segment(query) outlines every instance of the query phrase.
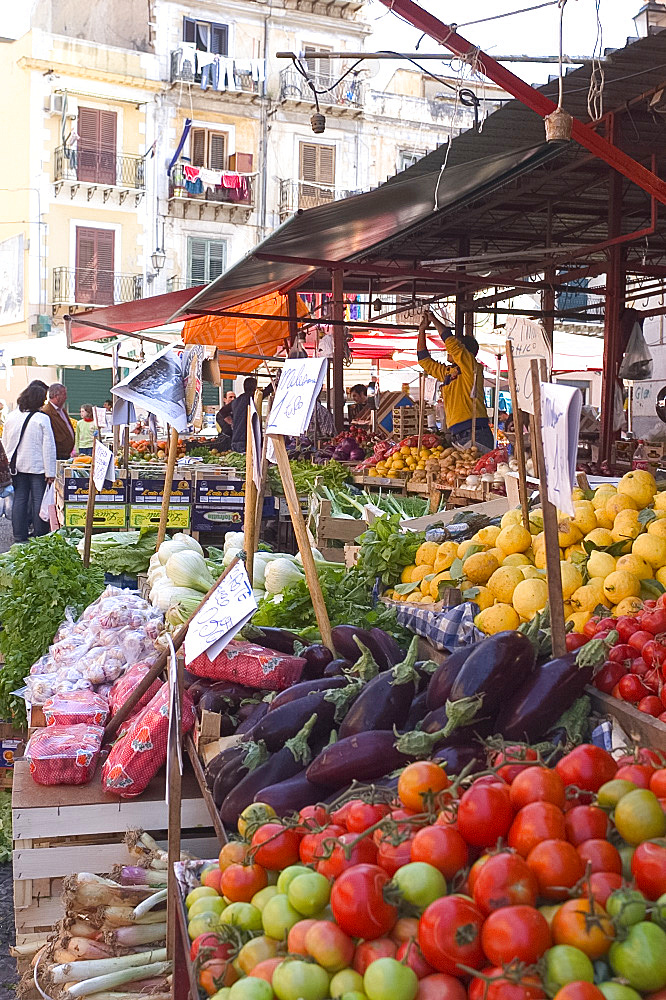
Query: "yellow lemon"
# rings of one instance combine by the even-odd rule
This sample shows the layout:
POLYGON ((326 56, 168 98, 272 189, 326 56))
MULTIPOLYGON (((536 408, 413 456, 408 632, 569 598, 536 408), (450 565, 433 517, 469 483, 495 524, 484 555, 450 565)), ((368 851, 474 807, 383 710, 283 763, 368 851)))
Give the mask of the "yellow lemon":
POLYGON ((591 613, 600 602, 599 593, 596 588, 586 585, 579 588, 571 595, 570 602, 574 612, 583 611, 591 613))
POLYGON ((377 477, 378 473, 376 469, 374 468, 369 468, 368 471, 368 475, 371 477, 377 477))
POLYGON ((494 546, 501 531, 501 527, 494 525, 490 525, 479 530, 477 533, 478 540, 482 543, 487 545, 494 546))
POLYGON ((506 512, 502 517, 500 523, 501 529, 514 525, 522 525, 522 515, 521 510, 513 509, 506 512))
POLYGON ((530 561, 528 557, 525 553, 513 553, 504 557, 502 564, 504 566, 525 566, 530 564, 530 561))
POLYGON ((612 608, 612 614, 618 617, 622 615, 635 615, 643 608, 643 602, 638 598, 633 596, 625 598, 612 608))
POLYGON ((620 541, 624 539, 634 540, 643 531, 643 527, 638 518, 638 512, 635 510, 624 510, 617 515, 613 523, 612 533, 614 541, 620 541))
POLYGON ((504 560, 505 556, 504 552, 500 549, 496 547, 492 547, 487 549, 487 554, 492 555, 497 559, 499 565, 502 565, 504 560))
POLYGON ((666 567, 661 567, 656 571, 655 576, 659 583, 666 587, 666 567))
POLYGON ((527 579, 519 583, 514 590, 512 602, 514 608, 523 620, 531 620, 537 612, 542 611, 548 600, 548 588, 545 580, 527 579))
POLYGON ((488 587, 484 586, 473 587, 467 592, 470 596, 465 598, 476 603, 481 611, 485 610, 495 604, 495 597, 488 587))
POLYGON ((561 548, 565 548, 575 544, 581 540, 583 536, 583 532, 569 519, 563 519, 558 524, 558 541, 561 548))
POLYGON ((428 594, 421 597, 420 604, 433 604, 434 602, 434 598, 429 594, 428 594))
POLYGON ((624 599, 630 597, 639 597, 640 593, 640 580, 632 574, 626 571, 616 571, 607 576, 604 582, 604 594, 613 604, 617 604, 624 599))
POLYGON ((532 534, 537 534, 543 531, 543 512, 540 508, 536 508, 529 512, 529 529, 532 534))
MULTIPOLYGON (((620 556, 617 561, 616 566, 616 570, 629 572, 640 580, 649 579, 653 578, 653 569, 643 558, 632 551, 631 553, 620 556)), ((647 538, 648 536, 641 536, 647 538)))
POLYGON ((525 579, 519 567, 515 566, 502 566, 489 577, 487 586, 497 600, 502 603, 511 603, 512 597, 516 586, 525 579))
POLYGON ((621 493, 610 495, 607 503, 605 507, 605 511, 608 517, 612 520, 623 510, 637 510, 639 509, 632 497, 621 493))
POLYGON ((434 563, 435 572, 440 572, 444 570, 449 569, 456 557, 458 552, 458 544, 452 541, 447 541, 442 543, 438 546, 437 553, 434 563))
POLYGON ((650 522, 647 527, 647 531, 648 535, 653 535, 662 538, 666 538, 666 518, 660 518, 650 522))
POLYGON ((618 484, 618 493, 631 497, 635 502, 638 510, 647 506, 652 500, 657 491, 656 482, 653 475, 649 472, 645 470, 632 470, 624 475, 618 484))
POLYGON ((574 544, 567 547, 564 551, 565 557, 567 560, 571 560, 574 555, 580 555, 587 556, 586 552, 581 542, 579 542, 574 544))
POLYGON ((416 583, 420 583, 425 576, 433 572, 432 566, 422 564, 414 567, 411 574, 411 580, 408 582, 416 583))
POLYGON ((403 470, 405 467, 405 462, 400 459, 393 459, 392 464, 392 470, 403 470))
POLYGON ((654 499, 654 507, 655 511, 666 511, 666 491, 662 491, 657 493, 654 499))
POLYGON ((590 555, 587 562, 587 568, 589 576, 604 578, 616 569, 616 559, 608 553, 594 550, 590 555))
POLYGON ((470 539, 461 542, 458 546, 457 551, 457 558, 463 559, 466 554, 468 549, 472 546, 481 543, 475 543, 470 539))
POLYGON ((579 570, 572 563, 565 561, 560 562, 563 598, 566 602, 576 590, 583 585, 583 581, 582 576, 579 570))
POLYGON ((412 573, 415 568, 416 570, 416 565, 411 565, 404 568, 401 574, 401 583, 407 583, 412 582, 412 573))
POLYGON ((571 605, 569 601, 564 601, 563 606, 565 621, 572 614, 573 610, 571 605))
POLYGON ((571 622, 573 625, 573 631, 577 633, 581 633, 585 625, 589 620, 591 616, 591 611, 579 611, 577 612, 573 612, 566 620, 567 623, 571 622))
MULTIPOLYGON (((439 584, 441 580, 450 580, 451 578, 450 573, 446 570, 436 574, 433 579, 429 581, 429 592, 435 601, 440 600, 439 591, 439 584)), ((421 589, 423 592, 423 585, 421 589)))
POLYGON ((418 548, 415 559, 416 566, 426 564, 433 565, 438 552, 438 544, 435 542, 430 542, 426 541, 418 548))
POLYGON ((515 524, 502 529, 498 535, 495 541, 496 546, 502 550, 505 555, 519 552, 523 552, 529 548, 532 543, 532 538, 530 533, 520 524, 515 524))
POLYGON ((520 569, 524 579, 544 579, 544 572, 535 566, 521 566, 520 569))
POLYGON ((584 491, 578 487, 574 487, 572 490, 572 500, 577 501, 584 500, 584 491))
POLYGON ((632 553, 645 560, 648 564, 654 568, 659 568, 666 565, 666 539, 653 534, 645 534, 636 538, 632 546, 632 553))
POLYGON ((499 568, 499 561, 495 556, 488 552, 480 552, 471 555, 465 559, 464 566, 464 571, 465 575, 470 582, 474 584, 485 584, 496 570, 499 568))
POLYGON ((594 529, 597 525, 595 511, 594 507, 591 501, 580 500, 574 503, 574 509, 575 513, 574 520, 574 524, 579 528, 583 535, 594 529))
POLYGON ((610 495, 616 492, 615 488, 610 489, 606 487, 602 487, 597 490, 591 502, 595 510, 605 509, 607 503, 610 495))
POLYGON ((594 529, 586 535, 584 540, 592 542, 597 546, 603 547, 611 545, 615 540, 610 530, 606 528, 598 528, 594 529))
POLYGON ((599 528, 607 529, 611 529, 613 526, 613 520, 609 517, 604 509, 597 509, 596 512, 596 523, 599 528))
POLYGON ((535 554, 534 566, 538 569, 546 569, 546 557, 545 548, 540 548, 535 554))
POLYGON ((498 603, 480 612, 474 619, 474 624, 484 633, 490 635, 495 634, 499 632, 517 629, 520 623, 520 618, 512 606, 508 604, 498 603))
POLYGON ((422 595, 431 595, 431 586, 432 582, 436 575, 432 572, 428 574, 421 580, 419 589, 422 595))
POLYGON ((586 585, 596 590, 600 597, 603 598, 604 578, 598 577, 589 577, 586 585))
POLYGON ((531 547, 535 553, 545 548, 545 534, 543 531, 532 537, 532 543, 531 547))

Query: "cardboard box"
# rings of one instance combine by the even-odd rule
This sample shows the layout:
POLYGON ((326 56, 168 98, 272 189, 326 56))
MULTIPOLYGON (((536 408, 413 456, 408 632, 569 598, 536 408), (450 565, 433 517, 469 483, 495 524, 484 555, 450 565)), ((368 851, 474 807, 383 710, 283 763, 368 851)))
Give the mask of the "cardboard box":
MULTIPOLYGON (((129 528, 138 529, 145 527, 158 527, 162 507, 139 506, 129 505, 129 528)), ((167 521, 167 528, 188 529, 190 526, 190 506, 170 506, 167 521)))
MULTIPOLYGON (((93 528, 115 528, 124 529, 127 525, 128 510, 127 505, 116 507, 101 507, 96 504, 94 509, 93 522, 93 528)), ((86 520, 86 505, 76 504, 67 504, 64 509, 64 520, 65 526, 70 527, 84 528, 86 520)))

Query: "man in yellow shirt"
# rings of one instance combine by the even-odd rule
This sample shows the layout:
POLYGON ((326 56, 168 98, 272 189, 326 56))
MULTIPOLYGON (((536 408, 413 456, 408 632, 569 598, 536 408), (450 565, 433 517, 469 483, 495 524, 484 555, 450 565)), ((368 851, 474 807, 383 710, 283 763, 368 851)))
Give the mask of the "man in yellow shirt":
POLYGON ((493 450, 494 442, 484 402, 482 366, 476 361, 479 346, 474 337, 468 336, 459 337, 426 309, 423 314, 418 332, 417 353, 418 362, 425 372, 442 383, 441 390, 448 432, 454 444, 469 448, 472 442, 472 417, 476 412, 476 426, 475 441, 482 449, 493 450), (426 332, 431 322, 436 327, 444 343, 450 363, 444 364, 433 360, 427 348, 426 332))

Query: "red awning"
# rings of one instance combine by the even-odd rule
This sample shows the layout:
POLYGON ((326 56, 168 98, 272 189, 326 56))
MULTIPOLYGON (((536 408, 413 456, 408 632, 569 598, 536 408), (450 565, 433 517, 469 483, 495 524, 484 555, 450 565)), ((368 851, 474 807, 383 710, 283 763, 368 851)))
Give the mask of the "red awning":
MULTIPOLYGON (((71 342, 76 343, 110 338, 114 333, 131 334, 166 324, 169 319, 177 310, 181 309, 206 286, 197 286, 166 294, 137 300, 73 315, 71 319, 71 342)), ((183 313, 181 320, 200 314, 196 312, 191 314, 183 313)))

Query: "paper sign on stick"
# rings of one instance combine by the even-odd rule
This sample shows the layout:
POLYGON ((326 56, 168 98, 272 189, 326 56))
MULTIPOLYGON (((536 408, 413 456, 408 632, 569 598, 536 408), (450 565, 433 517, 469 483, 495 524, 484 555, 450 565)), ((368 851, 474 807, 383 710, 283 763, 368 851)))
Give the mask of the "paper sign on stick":
POLYGON ((253 480, 257 490, 261 490, 261 433, 259 416, 253 399, 251 399, 249 406, 249 418, 251 422, 253 457, 253 480))
POLYGON ((180 357, 170 346, 141 365, 126 378, 111 389, 112 394, 138 406, 159 417, 163 422, 172 424, 180 434, 185 432, 188 425, 184 382, 180 357))
POLYGON ((208 658, 213 661, 257 610, 257 603, 243 562, 239 561, 211 595, 190 623, 184 644, 185 648, 185 661, 187 665, 203 652, 207 652, 208 658))
POLYGON ((559 509, 573 517, 575 513, 572 498, 572 491, 576 484, 575 473, 582 401, 582 394, 577 388, 550 383, 541 383, 542 430, 544 449, 544 457, 548 499, 559 509))
POLYGON ((98 440, 95 445, 94 462, 92 473, 95 486, 98 491, 103 491, 105 480, 115 481, 116 477, 112 451, 104 445, 98 440))
POLYGON ((321 389, 327 363, 327 358, 308 358, 304 359, 290 359, 285 362, 277 387, 266 430, 267 434, 290 436, 300 436, 306 433, 312 416, 316 399, 321 389))
POLYGON ((167 740, 167 765, 165 800, 168 807, 171 782, 171 768, 176 760, 181 776, 183 771, 182 746, 182 726, 181 705, 179 697, 177 663, 176 653, 171 636, 167 634, 167 640, 169 648, 169 665, 168 670, 169 692, 169 722, 167 740))
POLYGON ((508 317, 506 324, 506 333, 512 344, 516 381, 516 389, 518 405, 523 412, 533 413, 531 362, 533 358, 546 360, 548 378, 552 367, 552 353, 544 330, 540 323, 520 317, 508 317))

